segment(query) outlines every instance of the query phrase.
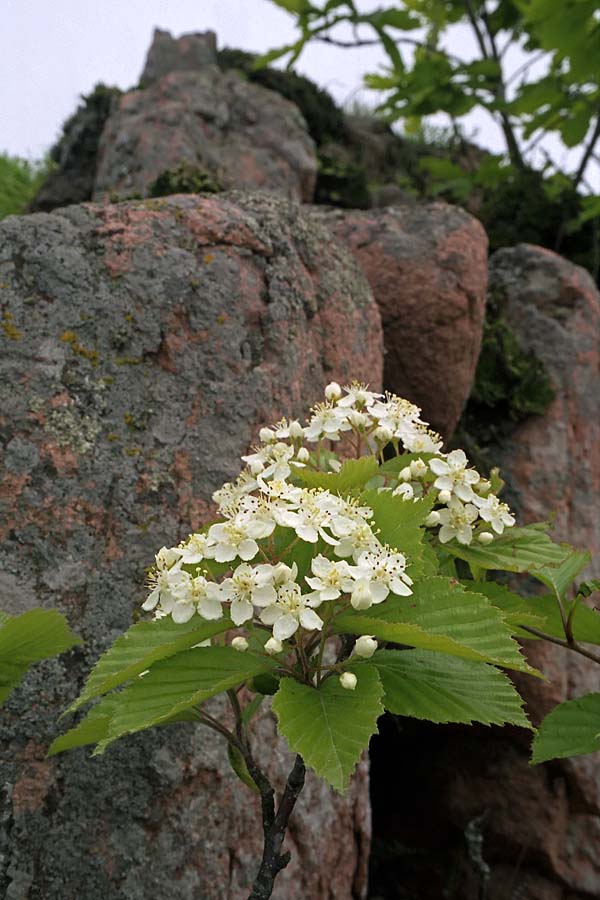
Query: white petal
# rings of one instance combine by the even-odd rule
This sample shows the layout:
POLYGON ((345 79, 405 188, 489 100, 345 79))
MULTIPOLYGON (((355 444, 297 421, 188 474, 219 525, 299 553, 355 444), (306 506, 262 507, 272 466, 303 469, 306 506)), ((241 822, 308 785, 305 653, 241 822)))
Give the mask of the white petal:
POLYGON ((251 603, 246 600, 235 598, 231 604, 230 612, 231 618, 235 625, 240 625, 252 618, 253 614, 253 608, 251 603))
POLYGON ((195 611, 193 604, 185 601, 179 601, 173 605, 172 616, 174 622, 181 624, 185 623, 193 617, 195 611))
POLYGON ((277 598, 277 592, 273 585, 269 584, 265 584, 254 589, 252 593, 252 601, 258 606, 265 607, 275 602, 277 598))
POLYGON ((198 609, 200 613, 205 619, 214 620, 221 618, 223 615, 221 604, 216 597, 212 597, 207 594, 200 599, 198 603, 198 609))
POLYGON ((323 626, 323 622, 319 616, 315 613, 313 609, 305 608, 300 613, 300 623, 302 627, 308 630, 321 630, 323 626))
POLYGON ((284 641, 295 633, 300 625, 298 621, 292 614, 285 614, 278 618, 273 627, 273 636, 280 641, 284 641))
POLYGON ((441 543, 445 543, 449 541, 455 537, 456 531, 455 527, 451 525, 447 524, 443 524, 439 532, 439 539, 441 543))
POLYGON ((252 539, 246 539, 241 542, 238 549, 238 554, 240 558, 247 561, 253 559, 258 552, 258 544, 252 539))
POLYGON ((260 618, 263 623, 267 625, 272 625, 284 614, 281 608, 274 604, 266 607, 260 614, 260 618))

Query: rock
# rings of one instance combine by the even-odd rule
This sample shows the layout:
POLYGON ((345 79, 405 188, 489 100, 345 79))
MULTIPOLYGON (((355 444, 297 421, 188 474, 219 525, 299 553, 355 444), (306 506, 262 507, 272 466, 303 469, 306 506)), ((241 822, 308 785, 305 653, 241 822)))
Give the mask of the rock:
POLYGON ((103 202, 113 197, 147 196, 152 183, 164 172, 186 163, 215 177, 227 188, 262 188, 279 192, 292 199, 310 202, 313 197, 317 168, 314 144, 298 109, 279 95, 245 80, 233 71, 225 72, 205 60, 206 35, 185 36, 176 42, 162 31, 151 49, 142 82, 143 88, 125 93, 109 118, 101 137, 93 197, 103 202), (144 78, 149 71, 150 83, 146 86, 144 78))
MULTIPOLYGON (((6 452, 0 467, 0 567, 14 613, 35 604, 62 609, 85 642, 84 647, 35 667, 1 710, 0 895, 10 899, 138 900, 143 898, 243 900, 256 869, 260 844, 256 798, 230 773, 224 746, 210 732, 181 726, 128 738, 97 759, 84 750, 46 760, 47 744, 64 725, 57 718, 75 696, 96 657, 129 626, 144 594, 145 571, 158 547, 179 541, 210 515, 212 490, 239 471, 239 456, 251 445, 259 425, 285 414, 302 414, 331 378, 345 383, 354 376, 380 386, 382 357, 379 316, 368 285, 348 253, 294 205, 270 195, 221 194, 210 198, 187 196, 109 206, 70 207, 58 213, 11 217, 0 224, 0 289, 2 300, 0 376, 1 435, 6 452)), ((369 840, 368 776, 364 764, 347 798, 335 797, 312 777, 289 834, 295 857, 278 890, 279 899, 364 897, 369 840)), ((286 753, 281 743, 274 744, 272 718, 267 712, 256 724, 261 758, 279 768, 286 753)))
POLYGON ((382 315, 385 348, 384 383, 386 388, 418 404, 423 410, 424 418, 447 439, 452 435, 470 391, 481 344, 487 282, 487 239, 479 222, 460 209, 440 202, 421 205, 412 204, 394 208, 360 211, 326 210, 315 214, 352 250, 368 278, 382 315))
POLYGON ((197 70, 217 63, 217 45, 216 34, 211 31, 200 33, 183 34, 179 39, 173 38, 170 32, 159 29, 155 29, 152 42, 146 59, 145 66, 140 79, 140 86, 146 86, 158 80, 163 76, 174 71, 197 70))
MULTIPOLYGON (((536 900, 569 900, 600 896, 600 862, 597 851, 600 832, 600 782, 597 754, 530 767, 529 761, 530 740, 518 729, 447 728, 434 731, 430 726, 407 724, 399 738, 390 732, 385 752, 391 760, 401 751, 407 777, 399 780, 391 796, 388 777, 382 787, 373 781, 375 834, 385 833, 404 846, 406 858, 420 860, 412 866, 396 857, 390 865, 407 894, 423 900, 437 900, 452 874, 464 900, 478 900, 481 881, 465 837, 468 824, 481 818, 482 854, 491 871, 486 896, 493 900, 521 897, 536 900), (387 829, 380 819, 385 803, 402 811, 387 829), (419 829, 417 808, 427 809, 427 829, 419 829), (424 883, 435 886, 431 894, 412 887, 424 883), (439 848, 440 835, 447 836, 445 848, 439 848)), ((541 521, 555 511, 554 536, 596 554, 586 577, 600 573, 600 520, 597 509, 600 480, 600 296, 588 273, 547 250, 526 244, 498 251, 490 260, 490 296, 522 349, 542 362, 556 395, 544 414, 528 417, 486 450, 507 481, 505 493, 521 523, 541 521)), ((514 675, 535 725, 560 701, 599 689, 600 666, 553 644, 526 643, 528 659, 549 677, 549 681, 514 675)), ((381 762, 373 756, 373 772, 381 770, 381 762)))

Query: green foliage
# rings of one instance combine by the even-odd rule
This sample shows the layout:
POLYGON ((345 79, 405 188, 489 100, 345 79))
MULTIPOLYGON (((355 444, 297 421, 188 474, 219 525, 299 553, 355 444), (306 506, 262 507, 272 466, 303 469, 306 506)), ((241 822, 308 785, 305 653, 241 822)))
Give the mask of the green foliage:
POLYGON ((385 692, 384 705, 392 713, 443 723, 454 722, 468 724, 475 722, 500 725, 508 723, 530 727, 522 707, 522 699, 508 678, 495 667, 424 650, 395 651, 391 650, 379 650, 366 665, 377 667, 385 692))
POLYGON ((408 597, 391 597, 381 604, 362 611, 352 609, 339 614, 332 625, 338 633, 370 634, 382 640, 446 654, 464 659, 499 665, 514 669, 532 672, 520 652, 500 611, 491 605, 484 596, 467 591, 456 581, 438 576, 421 580, 413 585, 413 593, 408 597))
POLYGON ((548 714, 541 724, 533 742, 532 763, 537 764, 554 758, 567 757, 600 751, 600 693, 591 693, 579 699, 570 700, 560 704, 548 714))
POLYGON ((55 610, 34 609, 14 618, 2 613, 0 620, 0 703, 4 702, 12 690, 16 687, 32 664, 61 653, 81 643, 80 639, 73 634, 63 616, 55 610))
POLYGON ((490 545, 472 544, 466 546, 453 541, 446 544, 445 549, 456 557, 465 561, 475 570, 499 570, 507 572, 522 573, 527 572, 536 577, 544 574, 544 569, 549 566, 560 566, 573 550, 567 545, 562 545, 553 542, 542 525, 533 525, 525 527, 515 527, 506 529, 502 535, 497 536, 490 545))
POLYGON ((29 205, 53 167, 51 160, 47 159, 38 162, 34 162, 0 153, 0 220, 10 215, 21 215, 27 212, 29 205))
POLYGON ((182 193, 216 193, 224 190, 217 178, 200 167, 194 166, 183 160, 177 167, 163 171, 150 185, 148 191, 149 197, 155 198, 182 193))
POLYGON ((380 540, 405 554, 408 563, 407 570, 412 577, 435 574, 436 569, 435 558, 429 551, 429 547, 425 544, 423 525, 433 506, 433 497, 431 496, 408 503, 389 492, 381 492, 370 490, 361 494, 361 501, 373 509, 373 521, 379 532, 380 540))
POLYGON ((294 472, 298 481, 309 488, 320 488, 328 490, 332 493, 344 496, 348 495, 356 489, 364 487, 377 473, 379 469, 376 458, 372 456, 365 456, 358 459, 350 459, 343 462, 339 473, 325 473, 306 468, 297 467, 294 472))
POLYGON ((315 203, 353 209, 364 209, 369 207, 369 187, 365 167, 360 161, 351 158, 344 159, 330 151, 321 150, 318 155, 318 171, 315 192, 315 203))
POLYGON ((291 749, 300 754, 310 767, 339 791, 345 791, 350 776, 370 738, 377 730, 376 721, 383 712, 382 698, 383 690, 376 670, 365 666, 360 668, 360 675, 355 690, 345 690, 335 678, 327 678, 319 689, 298 683, 289 678, 283 679, 279 690, 273 699, 273 709, 277 717, 279 729, 286 738, 291 749))

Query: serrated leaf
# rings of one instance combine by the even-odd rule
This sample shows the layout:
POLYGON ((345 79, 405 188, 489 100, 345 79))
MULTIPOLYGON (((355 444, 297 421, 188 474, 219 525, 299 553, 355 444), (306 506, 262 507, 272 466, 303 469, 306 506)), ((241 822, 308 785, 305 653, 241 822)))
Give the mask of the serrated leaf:
POLYGON ((326 679, 318 689, 297 682, 290 678, 283 678, 273 701, 273 708, 278 720, 279 730, 285 737, 291 749, 302 756, 306 764, 338 791, 344 792, 353 771, 376 728, 377 719, 383 712, 382 700, 383 690, 376 669, 361 671, 354 691, 344 689, 336 676, 326 679))
POLYGON ((215 621, 207 621, 196 615, 185 624, 177 624, 169 617, 153 621, 137 623, 128 629, 100 658, 92 670, 80 695, 68 709, 74 711, 90 700, 130 680, 157 662, 227 630, 232 625, 228 617, 215 621))
POLYGON ((98 751, 102 752, 113 741, 125 735, 137 732, 164 723, 183 711, 198 706, 212 696, 238 686, 259 673, 268 671, 278 665, 273 659, 256 655, 248 651, 241 653, 230 647, 207 647, 189 649, 155 663, 147 674, 127 686, 115 696, 115 706, 112 712, 108 732, 108 738, 99 744, 98 751))
POLYGON ((491 605, 484 596, 463 590, 461 585, 443 577, 425 578, 413 585, 413 595, 406 597, 389 596, 384 602, 365 611, 349 610, 336 616, 331 626, 338 633, 369 634, 383 640, 473 660, 490 663, 535 674, 535 670, 530 669, 513 639, 500 611, 491 605))
POLYGON ((485 545, 473 543, 467 546, 459 544, 454 540, 445 544, 446 551, 480 569, 505 571, 518 573, 529 572, 537 576, 537 572, 551 566, 558 566, 564 561, 566 553, 572 549, 565 545, 561 545, 552 541, 542 528, 533 525, 524 527, 513 527, 506 529, 502 535, 496 536, 491 544, 485 545))
POLYGON ((415 501, 405 500, 398 496, 393 496, 392 491, 383 491, 369 490, 360 495, 361 503, 369 506, 373 510, 372 525, 378 533, 379 540, 402 552, 407 557, 408 563, 407 569, 412 578, 425 574, 430 575, 435 574, 435 564, 432 554, 427 554, 424 539, 423 525, 433 506, 435 501, 432 495, 415 501))
POLYGON ((587 551, 579 551, 561 544, 565 551, 565 558, 560 565, 539 569, 532 573, 535 578, 554 590, 559 597, 564 598, 567 591, 578 574, 591 563, 591 554, 587 551))
POLYGON ((19 683, 31 665, 36 662, 59 654, 82 642, 70 629, 64 617, 56 610, 34 609, 15 617, 2 613, 0 620, 0 703, 4 702, 10 693, 19 683))
POLYGON ((592 693, 578 699, 570 700, 560 704, 544 718, 534 739, 532 750, 532 764, 536 764, 555 758, 561 758, 600 751, 600 693, 592 693))
POLYGON ((376 475, 379 468, 377 460, 374 456, 366 456, 356 459, 351 459, 344 461, 338 473, 319 472, 308 468, 294 467, 295 478, 307 487, 327 489, 333 494, 344 496, 355 489, 364 487, 370 479, 376 475))
MULTIPOLYGON (((529 600, 515 593, 505 586, 496 582, 488 581, 467 582, 461 582, 465 590, 481 594, 489 600, 491 604, 501 610, 507 624, 514 628, 519 625, 528 625, 539 628, 543 628, 546 620, 546 614, 544 609, 535 606, 539 599, 529 600)), ((556 607, 556 600, 552 604, 556 607)))
MULTIPOLYGON (((468 724, 475 722, 500 725, 509 723, 529 728, 529 723, 522 707, 522 699, 506 675, 493 666, 422 650, 395 651, 379 649, 369 661, 378 670, 385 692, 384 705, 391 713, 442 723, 454 722, 468 724)), ((360 678, 361 664, 354 670, 360 678)))

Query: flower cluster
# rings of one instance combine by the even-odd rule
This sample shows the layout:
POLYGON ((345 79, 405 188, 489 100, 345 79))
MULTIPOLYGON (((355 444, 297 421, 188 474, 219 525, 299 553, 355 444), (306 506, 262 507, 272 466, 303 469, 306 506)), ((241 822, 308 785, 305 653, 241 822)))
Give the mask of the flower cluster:
MULTIPOLYGON (((442 453, 442 440, 420 417, 421 409, 401 398, 369 391, 366 386, 355 383, 344 389, 334 382, 326 388, 324 402, 315 405, 306 424, 284 420, 260 431, 260 444, 242 459, 246 466, 235 482, 226 484, 213 494, 221 520, 175 547, 159 551, 150 577, 151 591, 142 608, 184 624, 196 613, 210 621, 228 614, 235 627, 245 626, 248 636, 272 632, 262 647, 268 653, 282 653, 284 640, 306 639, 306 651, 314 651, 325 626, 338 611, 351 607, 360 611, 385 601, 389 595, 410 596, 412 582, 406 570, 409 561, 402 552, 381 542, 373 523, 373 510, 347 491, 343 496, 322 486, 312 487, 308 472, 338 473, 345 458, 371 454, 382 464, 369 486, 390 493, 408 503, 427 496, 431 502, 425 525, 432 540, 489 543, 515 521, 508 508, 492 491, 492 485, 471 467, 463 450, 442 453), (305 559, 301 576, 295 559, 305 559)), ((364 656, 374 652, 377 643, 365 635, 356 644, 355 653, 364 656)), ((237 634, 231 645, 242 651, 248 647, 247 638, 237 634)))

